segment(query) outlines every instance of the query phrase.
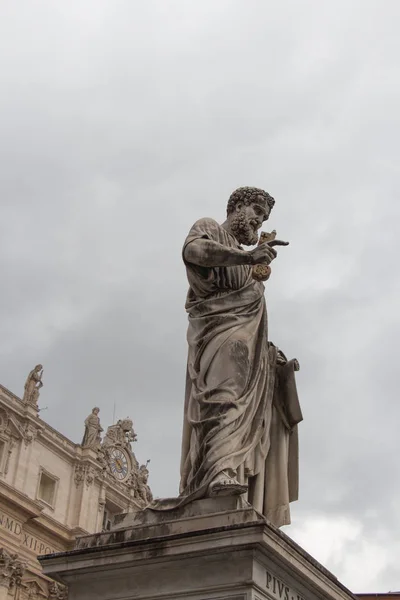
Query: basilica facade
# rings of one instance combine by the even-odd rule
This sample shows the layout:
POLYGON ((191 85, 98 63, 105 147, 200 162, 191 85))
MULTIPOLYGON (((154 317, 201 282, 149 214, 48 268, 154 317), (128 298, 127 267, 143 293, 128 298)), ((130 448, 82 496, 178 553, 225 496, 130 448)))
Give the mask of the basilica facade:
POLYGON ((89 415, 85 422, 85 434, 82 444, 76 444, 41 419, 38 405, 39 385, 27 382, 22 400, 0 384, 0 599, 33 600, 61 600, 67 597, 67 590, 43 575, 37 556, 69 550, 73 548, 76 537, 109 529, 115 514, 138 510, 148 504, 152 497, 147 481, 148 473, 147 464, 140 466, 131 447, 136 438, 129 417, 109 427, 103 436, 98 416, 89 415))

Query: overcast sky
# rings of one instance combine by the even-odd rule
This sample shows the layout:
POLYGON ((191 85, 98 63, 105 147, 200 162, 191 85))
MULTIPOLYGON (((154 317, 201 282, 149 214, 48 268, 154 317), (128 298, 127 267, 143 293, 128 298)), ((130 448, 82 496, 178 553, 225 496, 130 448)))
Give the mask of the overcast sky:
POLYGON ((103 428, 111 424, 115 405, 117 418, 132 416, 138 436, 135 451, 140 462, 150 458, 150 483, 157 497, 177 494, 186 356, 185 274, 180 250, 192 222, 205 215, 223 221, 229 193, 242 184, 263 187, 277 199, 269 225, 291 244, 279 251, 267 289, 271 341, 301 362, 298 384, 305 419, 301 426, 300 500, 292 506, 293 525, 283 529, 355 592, 399 590, 400 520, 398 351, 400 286, 398 270, 399 240, 400 1, 396 0, 120 0, 4 1, 0 3, 0 277, 0 383, 21 396, 27 373, 40 361, 45 367, 41 397, 42 417, 76 442, 81 442, 84 418, 98 404, 103 428))

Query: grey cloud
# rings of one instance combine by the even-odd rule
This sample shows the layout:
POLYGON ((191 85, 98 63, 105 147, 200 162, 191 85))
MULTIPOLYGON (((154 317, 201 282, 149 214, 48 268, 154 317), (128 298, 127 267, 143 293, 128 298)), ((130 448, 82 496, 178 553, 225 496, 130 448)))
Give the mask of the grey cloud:
MULTIPOLYGON (((95 0, 84 3, 25 2, 23 11, 13 3, 0 7, 1 130, 1 172, 0 267, 2 275, 0 338, 0 381, 16 393, 21 392, 27 371, 40 360, 45 367, 42 417, 78 442, 82 436, 82 422, 94 404, 100 405, 103 426, 111 423, 115 403, 118 417, 131 415, 138 432, 137 454, 141 461, 151 457, 151 482, 156 495, 173 495, 177 491, 186 352, 185 275, 180 256, 182 243, 193 220, 206 215, 223 220, 228 194, 238 185, 260 185, 278 200, 269 225, 292 244, 280 250, 267 290, 271 339, 302 364, 298 381, 305 418, 301 426, 301 499, 293 508, 294 525, 320 514, 333 521, 342 517, 360 520, 364 529, 342 562, 328 564, 340 578, 363 539, 372 546, 378 539, 394 549, 399 534, 397 464, 398 445, 397 360, 399 279, 397 273, 399 207, 397 165, 399 87, 397 73, 399 3, 357 0, 331 3, 286 1, 277 3, 227 1, 197 3, 150 1, 140 5, 95 0)), ((393 585, 391 565, 376 575, 373 592, 393 585)))

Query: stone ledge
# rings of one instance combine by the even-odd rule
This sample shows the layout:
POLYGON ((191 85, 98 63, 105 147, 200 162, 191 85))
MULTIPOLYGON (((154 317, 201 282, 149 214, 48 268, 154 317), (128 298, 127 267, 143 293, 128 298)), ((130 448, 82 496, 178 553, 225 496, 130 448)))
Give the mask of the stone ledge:
MULTIPOLYGON (((245 590, 243 598, 255 598, 254 593, 263 600, 354 600, 354 595, 328 571, 287 536, 268 523, 252 507, 215 513, 206 512, 213 506, 202 505, 200 516, 188 516, 172 521, 156 521, 165 517, 151 511, 141 518, 149 523, 82 538, 78 543, 81 547, 69 552, 39 558, 46 575, 73 587, 75 600, 108 600, 132 597, 145 600, 181 598, 199 600, 214 598, 230 598, 233 591, 245 590), (275 589, 275 578, 277 594, 267 592, 268 585, 275 589), (290 592, 287 599, 282 591, 287 588, 290 592), (209 528, 203 527, 208 518, 209 528)), ((186 514, 200 511, 193 506, 186 514)))
POLYGON ((160 540, 166 538, 176 538, 176 536, 186 536, 198 533, 203 534, 207 532, 251 524, 259 524, 263 525, 267 522, 264 517, 255 511, 253 507, 246 502, 237 498, 228 497, 224 498, 199 500, 185 506, 170 510, 154 510, 149 508, 139 512, 118 515, 116 525, 110 530, 112 531, 83 536, 76 540, 75 550, 85 550, 91 548, 119 545, 126 543, 150 540, 160 540))
MULTIPOLYGON (((240 496, 228 496, 226 497, 207 498, 193 501, 180 507, 169 509, 168 506, 170 502, 168 498, 157 501, 157 509, 150 507, 138 512, 123 513, 115 517, 112 531, 123 528, 135 526, 175 521, 195 517, 195 518, 206 515, 216 514, 243 509, 250 509, 254 510, 250 504, 240 496)), ((175 497, 172 501, 176 501, 175 497)))
POLYGON ((258 556, 258 563, 267 565, 271 561, 280 572, 287 572, 298 581, 300 577, 307 582, 307 588, 318 596, 323 592, 323 597, 332 597, 342 600, 355 597, 333 575, 285 534, 268 522, 247 503, 242 504, 242 508, 235 508, 238 499, 220 499, 199 500, 190 505, 169 511, 146 510, 121 516, 115 529, 109 532, 85 536, 77 540, 76 549, 69 552, 39 557, 46 574, 68 584, 69 579, 78 575, 96 577, 102 580, 106 573, 124 573, 133 569, 154 569, 157 573, 168 565, 173 569, 184 568, 183 563, 189 561, 188 566, 210 560, 226 563, 230 556, 244 565, 246 556, 258 556))

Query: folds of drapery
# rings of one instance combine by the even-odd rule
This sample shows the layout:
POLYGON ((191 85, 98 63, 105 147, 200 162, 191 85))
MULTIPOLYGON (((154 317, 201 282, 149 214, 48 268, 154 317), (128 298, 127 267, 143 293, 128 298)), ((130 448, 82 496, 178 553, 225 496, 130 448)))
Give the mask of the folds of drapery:
MULTIPOLYGON (((171 508, 205 496, 211 482, 222 471, 235 471, 240 482, 248 485, 248 501, 278 527, 290 522, 289 503, 298 497, 298 450, 297 423, 302 419, 294 377, 294 361, 282 365, 277 363, 277 348, 268 342, 267 315, 263 284, 252 279, 250 266, 241 266, 205 270, 186 264, 190 286, 186 307, 189 314, 187 374, 182 442, 180 498, 161 504, 154 503, 153 508, 171 508)), ((198 238, 207 238, 228 246, 237 246, 237 241, 214 221, 204 219, 195 224, 187 239, 186 244, 198 238)))

